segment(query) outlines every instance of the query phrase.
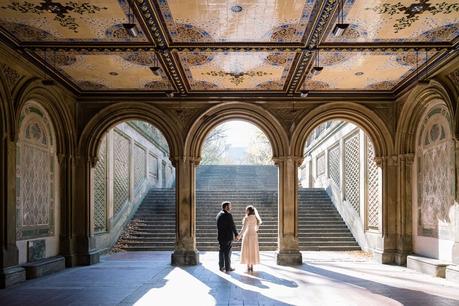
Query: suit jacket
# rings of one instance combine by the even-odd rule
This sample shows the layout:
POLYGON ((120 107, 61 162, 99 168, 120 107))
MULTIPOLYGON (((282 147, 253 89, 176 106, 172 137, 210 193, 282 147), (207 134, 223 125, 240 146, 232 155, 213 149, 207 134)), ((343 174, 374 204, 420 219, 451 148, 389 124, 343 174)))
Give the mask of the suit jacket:
POLYGON ((235 224, 234 223, 232 215, 228 212, 223 210, 218 213, 218 214, 216 218, 217 222, 218 234, 218 241, 221 242, 225 242, 232 241, 234 237, 233 234, 236 236, 238 235, 235 224))

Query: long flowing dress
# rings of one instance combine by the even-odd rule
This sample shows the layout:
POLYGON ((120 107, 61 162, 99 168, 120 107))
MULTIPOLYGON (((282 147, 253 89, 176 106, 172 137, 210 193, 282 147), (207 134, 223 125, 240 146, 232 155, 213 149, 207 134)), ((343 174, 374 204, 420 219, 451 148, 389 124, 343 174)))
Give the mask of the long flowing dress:
POLYGON ((258 264, 260 261, 259 253, 258 232, 257 234, 258 229, 257 218, 253 215, 248 215, 243 220, 243 227, 240 233, 242 236, 241 254, 241 258, 240 263, 250 265, 258 264))

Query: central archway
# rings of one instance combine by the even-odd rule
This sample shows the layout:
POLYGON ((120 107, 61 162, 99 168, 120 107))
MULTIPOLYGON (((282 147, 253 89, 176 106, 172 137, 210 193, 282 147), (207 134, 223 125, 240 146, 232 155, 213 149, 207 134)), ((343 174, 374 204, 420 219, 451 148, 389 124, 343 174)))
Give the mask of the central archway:
MULTIPOLYGON (((266 136, 271 144, 272 150, 273 161, 277 161, 278 158, 287 155, 288 139, 284 129, 274 116, 262 108, 254 105, 233 102, 219 105, 212 108, 198 118, 191 128, 186 141, 186 152, 190 152, 191 157, 195 160, 201 161, 202 157, 201 153, 204 141, 211 131, 221 124, 233 120, 241 120, 252 124, 261 130, 266 136)), ((278 212, 278 216, 273 217, 279 225, 279 228, 275 230, 278 236, 281 229, 280 213, 283 203, 278 195, 278 191, 271 191, 271 197, 275 198, 274 202, 276 207, 274 209, 278 212)), ((270 250, 279 249, 278 241, 276 246, 271 245, 270 250)), ((195 224, 199 217, 196 217, 196 208, 194 220, 195 224)), ((218 245, 215 238, 214 246, 218 245)), ((240 219, 235 221, 240 224, 240 219)), ((199 238, 199 234, 195 235, 199 238)))
MULTIPOLYGON (((258 233, 260 250, 265 251, 277 250, 278 216, 278 168, 273 164, 272 155, 272 147, 264 133, 254 125, 246 121, 236 120, 229 120, 219 125, 209 133, 204 144, 201 163, 196 172, 196 239, 197 249, 201 251, 218 251, 217 236, 215 229, 215 217, 221 209, 221 203, 229 200, 232 204, 231 212, 238 232, 241 228, 246 206, 252 205, 257 209, 263 221, 258 233)), ((240 249, 240 242, 235 242, 232 249, 236 251, 240 249)))

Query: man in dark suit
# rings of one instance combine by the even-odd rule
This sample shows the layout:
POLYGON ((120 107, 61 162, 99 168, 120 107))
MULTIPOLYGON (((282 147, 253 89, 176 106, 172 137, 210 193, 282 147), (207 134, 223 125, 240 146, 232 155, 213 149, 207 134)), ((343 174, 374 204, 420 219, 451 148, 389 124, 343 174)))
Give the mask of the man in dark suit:
POLYGON ((239 236, 231 214, 231 202, 226 201, 222 203, 222 210, 218 214, 216 218, 217 222, 218 234, 218 239, 220 247, 219 252, 219 267, 222 272, 226 270, 226 272, 235 271, 231 266, 231 251, 233 238, 239 239, 239 236))

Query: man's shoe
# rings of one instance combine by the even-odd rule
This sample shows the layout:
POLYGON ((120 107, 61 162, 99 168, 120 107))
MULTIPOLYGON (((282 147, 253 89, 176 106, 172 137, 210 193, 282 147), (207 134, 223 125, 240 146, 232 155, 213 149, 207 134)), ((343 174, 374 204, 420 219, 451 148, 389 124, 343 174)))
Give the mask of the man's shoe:
POLYGON ((225 272, 225 270, 223 267, 221 268, 218 269, 222 272, 225 272))
POLYGON ((236 270, 234 268, 230 268, 225 271, 227 272, 231 272, 236 270))

